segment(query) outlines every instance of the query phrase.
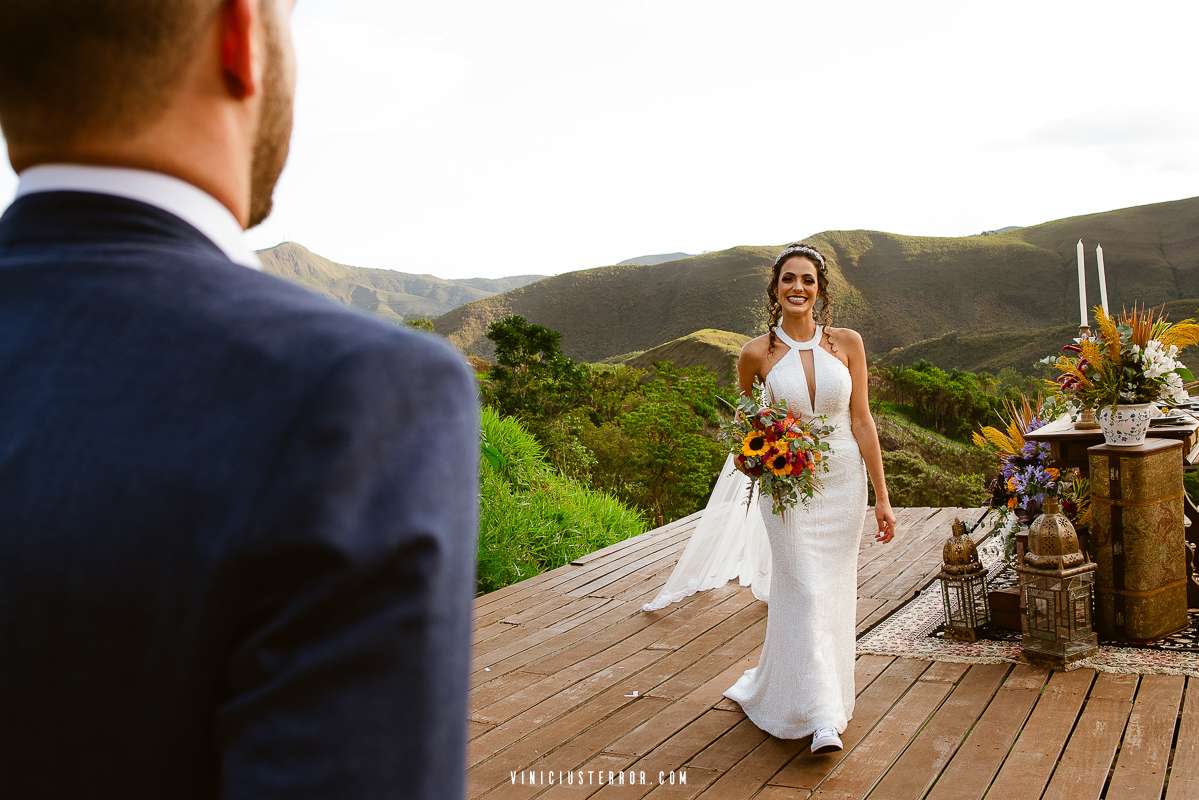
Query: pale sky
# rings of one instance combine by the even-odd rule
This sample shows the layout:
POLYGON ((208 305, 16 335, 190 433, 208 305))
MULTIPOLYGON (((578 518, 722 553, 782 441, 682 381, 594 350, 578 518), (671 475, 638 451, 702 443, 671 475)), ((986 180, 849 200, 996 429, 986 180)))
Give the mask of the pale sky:
MULTIPOLYGON (((866 228, 921 235, 958 235, 1199 194, 1196 4, 1179 2, 708 2, 664 0, 574 2, 305 2, 297 4, 294 26, 300 69, 295 136, 271 220, 248 235, 256 248, 292 239, 335 261, 453 278, 565 272, 657 252, 718 250, 741 244, 778 244, 829 229, 866 228)), ((16 180, 6 165, 0 175, 0 202, 11 198, 16 180)))

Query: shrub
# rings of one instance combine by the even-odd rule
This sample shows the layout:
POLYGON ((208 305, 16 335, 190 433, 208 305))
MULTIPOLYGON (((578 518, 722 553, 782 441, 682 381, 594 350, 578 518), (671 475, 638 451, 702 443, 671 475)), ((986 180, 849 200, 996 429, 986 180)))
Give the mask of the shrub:
POLYGON ((543 447, 514 418, 502 416, 486 406, 482 411, 482 430, 487 443, 499 453, 498 465, 486 458, 481 461, 480 531, 479 541, 477 591, 488 592, 565 564, 578 557, 645 531, 647 523, 639 512, 628 508, 608 493, 593 490, 558 474, 548 462, 543 447))
MULTIPOLYGON (((886 474, 889 499, 893 507, 975 507, 983 505, 988 498, 984 483, 983 475, 976 473, 964 474, 946 471, 907 451, 883 452, 884 469, 886 474)), ((875 502, 871 488, 871 503, 875 502)))

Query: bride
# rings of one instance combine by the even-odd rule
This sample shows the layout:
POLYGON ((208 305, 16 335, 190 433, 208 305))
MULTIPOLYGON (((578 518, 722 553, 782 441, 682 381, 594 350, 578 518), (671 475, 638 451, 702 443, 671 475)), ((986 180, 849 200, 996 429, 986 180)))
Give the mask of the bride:
POLYGON ((889 502, 877 432, 868 404, 865 352, 861 336, 851 329, 829 327, 828 271, 822 254, 807 244, 791 244, 774 261, 768 293, 771 316, 770 331, 746 343, 737 362, 741 393, 749 395, 755 377, 764 382, 771 404, 787 404, 796 416, 826 415, 834 430, 821 490, 807 507, 800 505, 776 516, 769 496, 752 495, 760 513, 746 513, 749 479, 733 468, 730 454, 705 510, 676 567, 657 597, 643 608, 648 612, 737 578, 769 605, 765 640, 758 663, 725 691, 758 727, 776 737, 794 739, 812 735, 812 752, 830 752, 842 749, 840 737, 852 715, 855 699, 854 674, 857 558, 867 505, 867 474, 875 489, 876 541, 889 542, 895 533, 895 519, 889 502))

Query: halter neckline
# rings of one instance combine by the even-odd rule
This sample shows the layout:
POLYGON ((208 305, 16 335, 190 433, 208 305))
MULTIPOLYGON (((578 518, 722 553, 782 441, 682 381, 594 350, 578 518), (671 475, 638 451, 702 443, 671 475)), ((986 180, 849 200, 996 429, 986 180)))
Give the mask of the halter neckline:
POLYGON ((813 337, 805 342, 799 342, 785 333, 780 325, 775 326, 774 330, 779 339, 793 349, 801 350, 810 349, 814 349, 819 343, 823 330, 823 326, 817 323, 815 333, 813 337))

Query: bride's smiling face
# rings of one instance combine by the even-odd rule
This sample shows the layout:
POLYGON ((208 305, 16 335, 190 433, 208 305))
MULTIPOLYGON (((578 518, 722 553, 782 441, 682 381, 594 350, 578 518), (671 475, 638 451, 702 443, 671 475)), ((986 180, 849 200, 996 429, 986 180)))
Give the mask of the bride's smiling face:
POLYGON ((816 264, 805 256, 794 256, 783 263, 780 269, 778 281, 776 285, 776 294, 784 316, 799 317, 812 314, 815 303, 819 296, 819 290, 816 264))

